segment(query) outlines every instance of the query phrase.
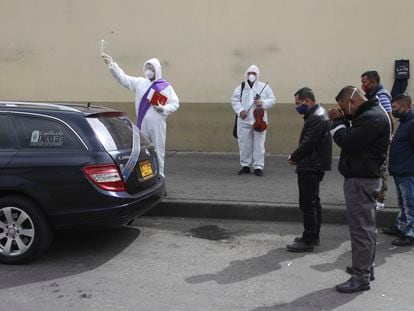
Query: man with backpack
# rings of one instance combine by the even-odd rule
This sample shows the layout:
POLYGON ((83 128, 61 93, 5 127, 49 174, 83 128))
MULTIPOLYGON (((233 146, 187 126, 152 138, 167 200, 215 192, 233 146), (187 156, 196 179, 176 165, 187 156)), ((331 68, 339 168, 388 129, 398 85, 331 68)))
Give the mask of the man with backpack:
POLYGON ((275 105, 275 97, 270 86, 258 80, 261 72, 257 66, 253 65, 247 69, 244 80, 234 91, 231 100, 233 109, 237 116, 237 135, 240 153, 240 160, 241 168, 238 173, 240 175, 249 174, 252 167, 256 176, 263 176, 265 149, 266 130, 268 121, 267 114, 267 110, 271 108, 275 105))

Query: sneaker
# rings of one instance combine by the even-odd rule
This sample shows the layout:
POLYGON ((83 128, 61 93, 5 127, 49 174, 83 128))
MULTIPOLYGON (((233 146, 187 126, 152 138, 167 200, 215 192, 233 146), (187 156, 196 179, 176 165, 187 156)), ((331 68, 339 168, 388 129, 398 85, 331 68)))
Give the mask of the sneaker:
POLYGON ((263 176, 263 170, 259 169, 255 169, 254 172, 255 175, 258 176, 263 176))
POLYGON ((243 167, 238 171, 238 175, 249 174, 250 174, 250 168, 245 166, 243 167))
POLYGON ((385 204, 381 202, 378 202, 377 200, 376 205, 376 210, 380 210, 385 208, 385 204))

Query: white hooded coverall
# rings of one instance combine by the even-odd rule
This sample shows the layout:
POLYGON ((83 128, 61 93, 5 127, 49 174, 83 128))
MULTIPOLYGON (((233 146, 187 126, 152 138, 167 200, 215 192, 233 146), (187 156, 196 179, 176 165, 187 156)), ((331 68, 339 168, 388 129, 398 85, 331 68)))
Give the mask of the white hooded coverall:
MULTIPOLYGON (((238 115, 237 132, 240 155, 240 163, 242 167, 253 167, 253 169, 259 169, 263 170, 264 166, 266 130, 262 132, 254 131, 253 126, 255 119, 253 112, 256 107, 254 104, 254 97, 259 94, 265 85, 265 83, 259 81, 260 71, 258 67, 252 64, 247 70, 245 74, 245 86, 241 97, 241 84, 235 89, 231 99, 233 111, 238 115), (252 87, 249 86, 247 73, 254 72, 258 76, 252 87), (248 116, 243 120, 240 116, 240 112, 244 110, 247 112, 248 116)), ((267 114, 267 109, 272 108, 275 104, 275 97, 272 90, 268 84, 261 94, 261 100, 263 101, 264 119, 268 125, 267 114)))
MULTIPOLYGON (((154 106, 149 107, 142 121, 141 128, 141 133, 156 147, 159 163, 159 171, 161 176, 165 177, 164 170, 165 145, 166 141, 166 120, 167 116, 176 111, 179 107, 179 100, 172 86, 170 85, 160 92, 168 98, 168 99, 162 112, 157 111, 154 106)), ((142 77, 135 77, 127 75, 115 62, 110 62, 108 65, 109 70, 117 81, 123 86, 135 93, 135 106, 138 120, 139 107, 142 97, 149 88, 151 87, 152 83, 149 79, 142 77)), ((158 59, 152 58, 144 63, 144 70, 147 63, 152 64, 155 70, 155 81, 162 78, 162 70, 161 65, 158 59)))

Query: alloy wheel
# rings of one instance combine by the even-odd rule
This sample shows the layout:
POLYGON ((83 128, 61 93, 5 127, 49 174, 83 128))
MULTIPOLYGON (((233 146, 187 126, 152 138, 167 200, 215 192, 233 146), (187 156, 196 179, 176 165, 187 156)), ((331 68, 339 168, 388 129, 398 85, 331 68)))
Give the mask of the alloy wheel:
POLYGON ((16 207, 12 207, 4 207, 0 209, 0 254, 7 256, 18 256, 23 254, 28 250, 29 250, 34 240, 35 234, 35 228, 32 220, 26 212, 16 207))

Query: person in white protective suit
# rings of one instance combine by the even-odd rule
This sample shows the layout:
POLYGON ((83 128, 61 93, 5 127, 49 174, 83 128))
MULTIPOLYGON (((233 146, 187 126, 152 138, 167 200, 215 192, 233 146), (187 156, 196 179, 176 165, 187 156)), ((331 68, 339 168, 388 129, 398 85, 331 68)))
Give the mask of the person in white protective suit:
POLYGON ((161 65, 158 59, 153 58, 145 62, 143 68, 145 77, 135 77, 127 75, 109 55, 103 54, 102 56, 114 78, 123 86, 135 93, 135 105, 137 117, 137 125, 141 132, 156 148, 159 162, 159 171, 161 176, 165 177, 164 168, 165 147, 166 139, 166 120, 167 116, 176 111, 179 107, 179 100, 172 86, 166 80, 162 79, 162 70, 161 65), (168 99, 163 106, 159 101, 154 105, 150 104, 154 92, 160 93, 168 99))
POLYGON ((235 89, 231 100, 233 109, 238 117, 237 124, 237 135, 240 153, 240 162, 242 169, 237 173, 240 175, 249 174, 251 166, 254 170, 254 174, 258 176, 263 176, 265 149, 266 130, 255 130, 253 126, 255 122, 255 118, 254 113, 255 109, 263 109, 263 120, 268 124, 267 114, 267 110, 271 108, 275 105, 275 97, 270 86, 258 80, 261 72, 257 66, 253 65, 247 69, 244 82, 235 89))

